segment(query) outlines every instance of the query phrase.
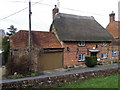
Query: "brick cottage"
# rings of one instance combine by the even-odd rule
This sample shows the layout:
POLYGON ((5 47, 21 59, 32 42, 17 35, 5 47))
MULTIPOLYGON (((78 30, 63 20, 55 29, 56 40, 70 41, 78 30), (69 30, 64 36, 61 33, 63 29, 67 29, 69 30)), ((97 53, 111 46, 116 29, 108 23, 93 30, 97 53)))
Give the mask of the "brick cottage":
POLYGON ((109 21, 110 21, 106 28, 110 34, 114 37, 113 44, 112 58, 114 60, 118 60, 119 58, 119 52, 120 40, 119 33, 120 25, 120 21, 115 21, 115 14, 113 11, 110 15, 109 13, 109 21))
POLYGON ((27 73, 28 71, 37 72, 51 69, 62 68, 63 66, 63 49, 61 45, 58 41, 53 33, 47 32, 35 31, 31 31, 31 51, 29 51, 28 42, 28 31, 24 30, 21 30, 14 35, 10 36, 10 55, 8 63, 8 69, 9 73, 13 74, 15 72, 23 74, 27 73))
POLYGON ((69 66, 80 65, 84 64, 85 58, 85 56, 97 56, 97 60, 101 62, 107 62, 111 61, 112 49, 112 42, 113 38, 111 34, 97 22, 94 18, 95 17, 81 16, 73 15, 71 14, 59 13, 59 9, 55 6, 55 7, 53 10, 53 21, 50 28, 50 32, 53 32, 61 44, 64 49, 64 67, 69 66))
POLYGON ((14 35, 13 34, 10 38, 10 47, 11 45, 10 52, 10 58, 9 62, 13 65, 11 69, 11 72, 24 72, 28 70, 30 67, 34 72, 41 71, 51 69, 70 67, 78 65, 84 65, 85 57, 86 56, 97 56, 97 60, 100 62, 109 62, 111 61, 112 51, 112 42, 113 38, 111 34, 97 22, 94 18, 95 17, 81 16, 73 15, 71 14, 59 13, 59 10, 56 6, 53 10, 53 21, 50 27, 50 31, 48 32, 32 31, 31 33, 32 45, 32 49, 31 54, 29 54, 28 47, 28 31, 20 31, 14 35), (30 62, 32 65, 31 67, 29 64, 30 62))

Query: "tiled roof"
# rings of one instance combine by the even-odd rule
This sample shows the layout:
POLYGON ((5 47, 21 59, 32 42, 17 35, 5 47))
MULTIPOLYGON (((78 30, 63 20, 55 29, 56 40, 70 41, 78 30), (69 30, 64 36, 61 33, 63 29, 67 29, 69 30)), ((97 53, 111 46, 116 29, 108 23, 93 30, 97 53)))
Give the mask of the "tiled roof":
POLYGON ((120 21, 114 21, 110 23, 109 23, 107 27, 106 28, 114 38, 118 38, 118 34, 119 34, 118 30, 120 29, 120 21), (119 28, 118 29, 118 27, 119 27, 119 28))
MULTIPOLYGON (((36 31, 32 31, 31 33, 32 45, 33 47, 40 48, 62 48, 61 45, 53 33, 49 32, 44 32, 36 31)), ((24 48, 28 47, 28 31, 22 30, 20 30, 20 31, 16 33, 16 34, 11 36, 10 39, 10 44, 11 48, 24 48)))
POLYGON ((111 34, 97 22, 94 18, 95 17, 81 16, 74 15, 68 14, 60 13, 56 15, 54 21, 53 19, 53 23, 52 23, 54 26, 58 35, 59 39, 63 41, 112 41, 113 38, 111 34))

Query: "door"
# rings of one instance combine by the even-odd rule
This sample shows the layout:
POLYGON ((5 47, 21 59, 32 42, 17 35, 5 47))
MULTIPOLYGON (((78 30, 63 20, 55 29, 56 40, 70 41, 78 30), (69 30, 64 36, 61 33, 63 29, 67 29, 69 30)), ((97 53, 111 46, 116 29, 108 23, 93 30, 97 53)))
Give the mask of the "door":
POLYGON ((97 58, 97 52, 91 52, 91 56, 96 56, 97 58))
POLYGON ((38 68, 39 66, 39 71, 50 70, 52 69, 63 68, 63 63, 62 65, 63 60, 62 62, 63 56, 63 52, 59 52, 57 53, 44 53, 44 54, 40 56, 39 64, 38 68))

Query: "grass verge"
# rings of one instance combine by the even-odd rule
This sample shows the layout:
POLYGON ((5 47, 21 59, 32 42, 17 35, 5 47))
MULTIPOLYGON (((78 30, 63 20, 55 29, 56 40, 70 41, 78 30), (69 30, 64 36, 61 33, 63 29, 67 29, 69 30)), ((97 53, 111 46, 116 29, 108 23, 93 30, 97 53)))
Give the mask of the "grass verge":
POLYGON ((60 88, 119 88, 120 85, 118 85, 119 83, 118 84, 119 78, 117 77, 120 77, 120 74, 115 74, 107 76, 102 76, 98 77, 83 81, 71 83, 72 84, 67 84, 63 86, 57 87, 60 88))

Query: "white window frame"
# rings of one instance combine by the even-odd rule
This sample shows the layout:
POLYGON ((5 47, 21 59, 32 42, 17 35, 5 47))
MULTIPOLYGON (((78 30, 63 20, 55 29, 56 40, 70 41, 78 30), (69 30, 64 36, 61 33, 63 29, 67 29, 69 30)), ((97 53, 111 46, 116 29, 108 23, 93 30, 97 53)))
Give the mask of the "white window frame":
POLYGON ((112 52, 112 56, 114 57, 115 56, 119 56, 119 51, 115 50, 113 51, 112 52))
POLYGON ((86 54, 82 53, 78 55, 78 61, 85 61, 85 55, 86 54))
POLYGON ((107 46, 107 43, 106 42, 102 42, 101 45, 103 46, 107 46))
POLYGON ((101 59, 106 59, 107 57, 107 53, 101 53, 101 59))
POLYGON ((78 46, 85 46, 85 42, 83 41, 79 42, 78 41, 78 46))

